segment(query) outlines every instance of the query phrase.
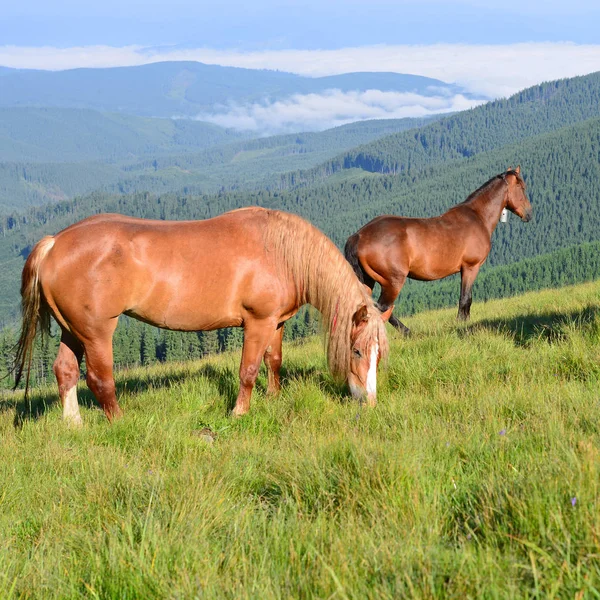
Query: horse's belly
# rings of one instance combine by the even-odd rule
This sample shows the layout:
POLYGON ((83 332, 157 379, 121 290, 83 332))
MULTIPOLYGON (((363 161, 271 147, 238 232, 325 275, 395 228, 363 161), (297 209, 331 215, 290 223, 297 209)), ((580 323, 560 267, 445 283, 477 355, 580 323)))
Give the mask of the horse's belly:
POLYGON ((242 325, 242 306, 240 290, 234 289, 224 281, 217 290, 212 286, 203 285, 201 281, 191 280, 180 283, 160 282, 154 285, 145 298, 126 312, 131 315, 159 327, 176 330, 207 330, 242 325))
POLYGON ((162 275, 155 273, 151 284, 144 288, 126 312, 159 327, 178 330, 207 330, 242 325, 249 316, 260 319, 278 315, 289 303, 285 300, 291 295, 285 284, 266 267, 257 265, 255 261, 240 261, 227 265, 214 265, 212 269, 206 268, 201 273, 195 270, 167 271, 162 275))
POLYGON ((453 257, 447 257, 440 256, 439 259, 434 258, 427 260, 421 260, 411 263, 409 270, 408 277, 415 280, 429 281, 441 279, 460 271, 460 259, 453 260, 453 257))

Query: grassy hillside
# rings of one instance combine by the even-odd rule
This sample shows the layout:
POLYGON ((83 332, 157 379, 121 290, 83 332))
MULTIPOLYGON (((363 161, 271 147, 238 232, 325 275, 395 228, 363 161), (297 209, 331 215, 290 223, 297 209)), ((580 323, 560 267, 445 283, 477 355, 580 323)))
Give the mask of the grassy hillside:
POLYGON ((25 414, 21 396, 5 395, 0 404, 0 596, 38 598, 92 597, 147 598, 413 597, 586 598, 600 595, 600 504, 600 419, 598 409, 600 349, 599 282, 582 286, 474 305, 472 324, 458 327, 452 310, 421 314, 407 321, 415 335, 409 340, 395 338, 387 371, 379 380, 379 407, 370 411, 347 398, 331 381, 318 340, 302 346, 284 346, 285 389, 278 398, 265 398, 262 374, 250 415, 236 422, 226 415, 237 388, 238 353, 186 365, 120 372, 117 386, 126 417, 110 427, 82 387, 84 428, 72 431, 61 422, 54 387, 35 390, 33 415, 25 414))

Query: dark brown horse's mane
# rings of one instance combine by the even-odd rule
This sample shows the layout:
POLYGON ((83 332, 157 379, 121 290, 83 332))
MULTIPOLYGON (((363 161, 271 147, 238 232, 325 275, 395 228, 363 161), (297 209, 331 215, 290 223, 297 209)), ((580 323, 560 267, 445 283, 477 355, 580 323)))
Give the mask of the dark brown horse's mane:
POLYGON ((506 176, 511 175, 515 176, 519 184, 524 188, 526 187, 525 183, 523 179, 520 174, 516 170, 512 169, 496 175, 491 178, 481 186, 474 191, 466 198, 462 204, 468 203, 476 198, 481 194, 489 190, 487 189, 499 181, 506 183, 506 176))

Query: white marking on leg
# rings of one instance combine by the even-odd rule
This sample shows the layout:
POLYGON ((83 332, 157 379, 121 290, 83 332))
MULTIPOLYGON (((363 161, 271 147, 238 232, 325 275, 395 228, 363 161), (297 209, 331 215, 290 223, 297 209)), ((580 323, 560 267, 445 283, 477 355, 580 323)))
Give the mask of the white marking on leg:
POLYGON ((63 411, 63 419, 67 422, 74 425, 81 425, 82 421, 77 400, 77 388, 74 386, 68 390, 64 398, 63 411))
POLYGON ((368 396, 373 398, 376 396, 377 378, 377 369, 378 345, 377 341, 371 348, 370 363, 367 377, 366 388, 368 396))

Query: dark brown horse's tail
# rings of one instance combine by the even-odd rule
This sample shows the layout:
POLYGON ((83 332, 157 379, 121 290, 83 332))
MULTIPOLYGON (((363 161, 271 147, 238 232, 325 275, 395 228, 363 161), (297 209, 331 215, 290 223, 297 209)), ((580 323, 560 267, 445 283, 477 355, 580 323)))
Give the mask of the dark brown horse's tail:
POLYGON ((25 396, 27 396, 30 370, 33 353, 33 346, 39 323, 40 328, 43 333, 49 331, 50 321, 50 313, 42 293, 39 276, 40 267, 44 259, 54 244, 54 237, 46 236, 35 246, 26 261, 22 275, 21 293, 22 301, 22 319, 21 332, 17 345, 14 366, 15 374, 15 389, 19 383, 25 370, 27 370, 25 388, 25 396))
POLYGON ((374 281, 364 270, 359 260, 357 251, 359 239, 359 235, 356 233, 349 237, 345 245, 344 251, 344 255, 346 259, 352 267, 359 281, 371 289, 374 287, 374 281))

